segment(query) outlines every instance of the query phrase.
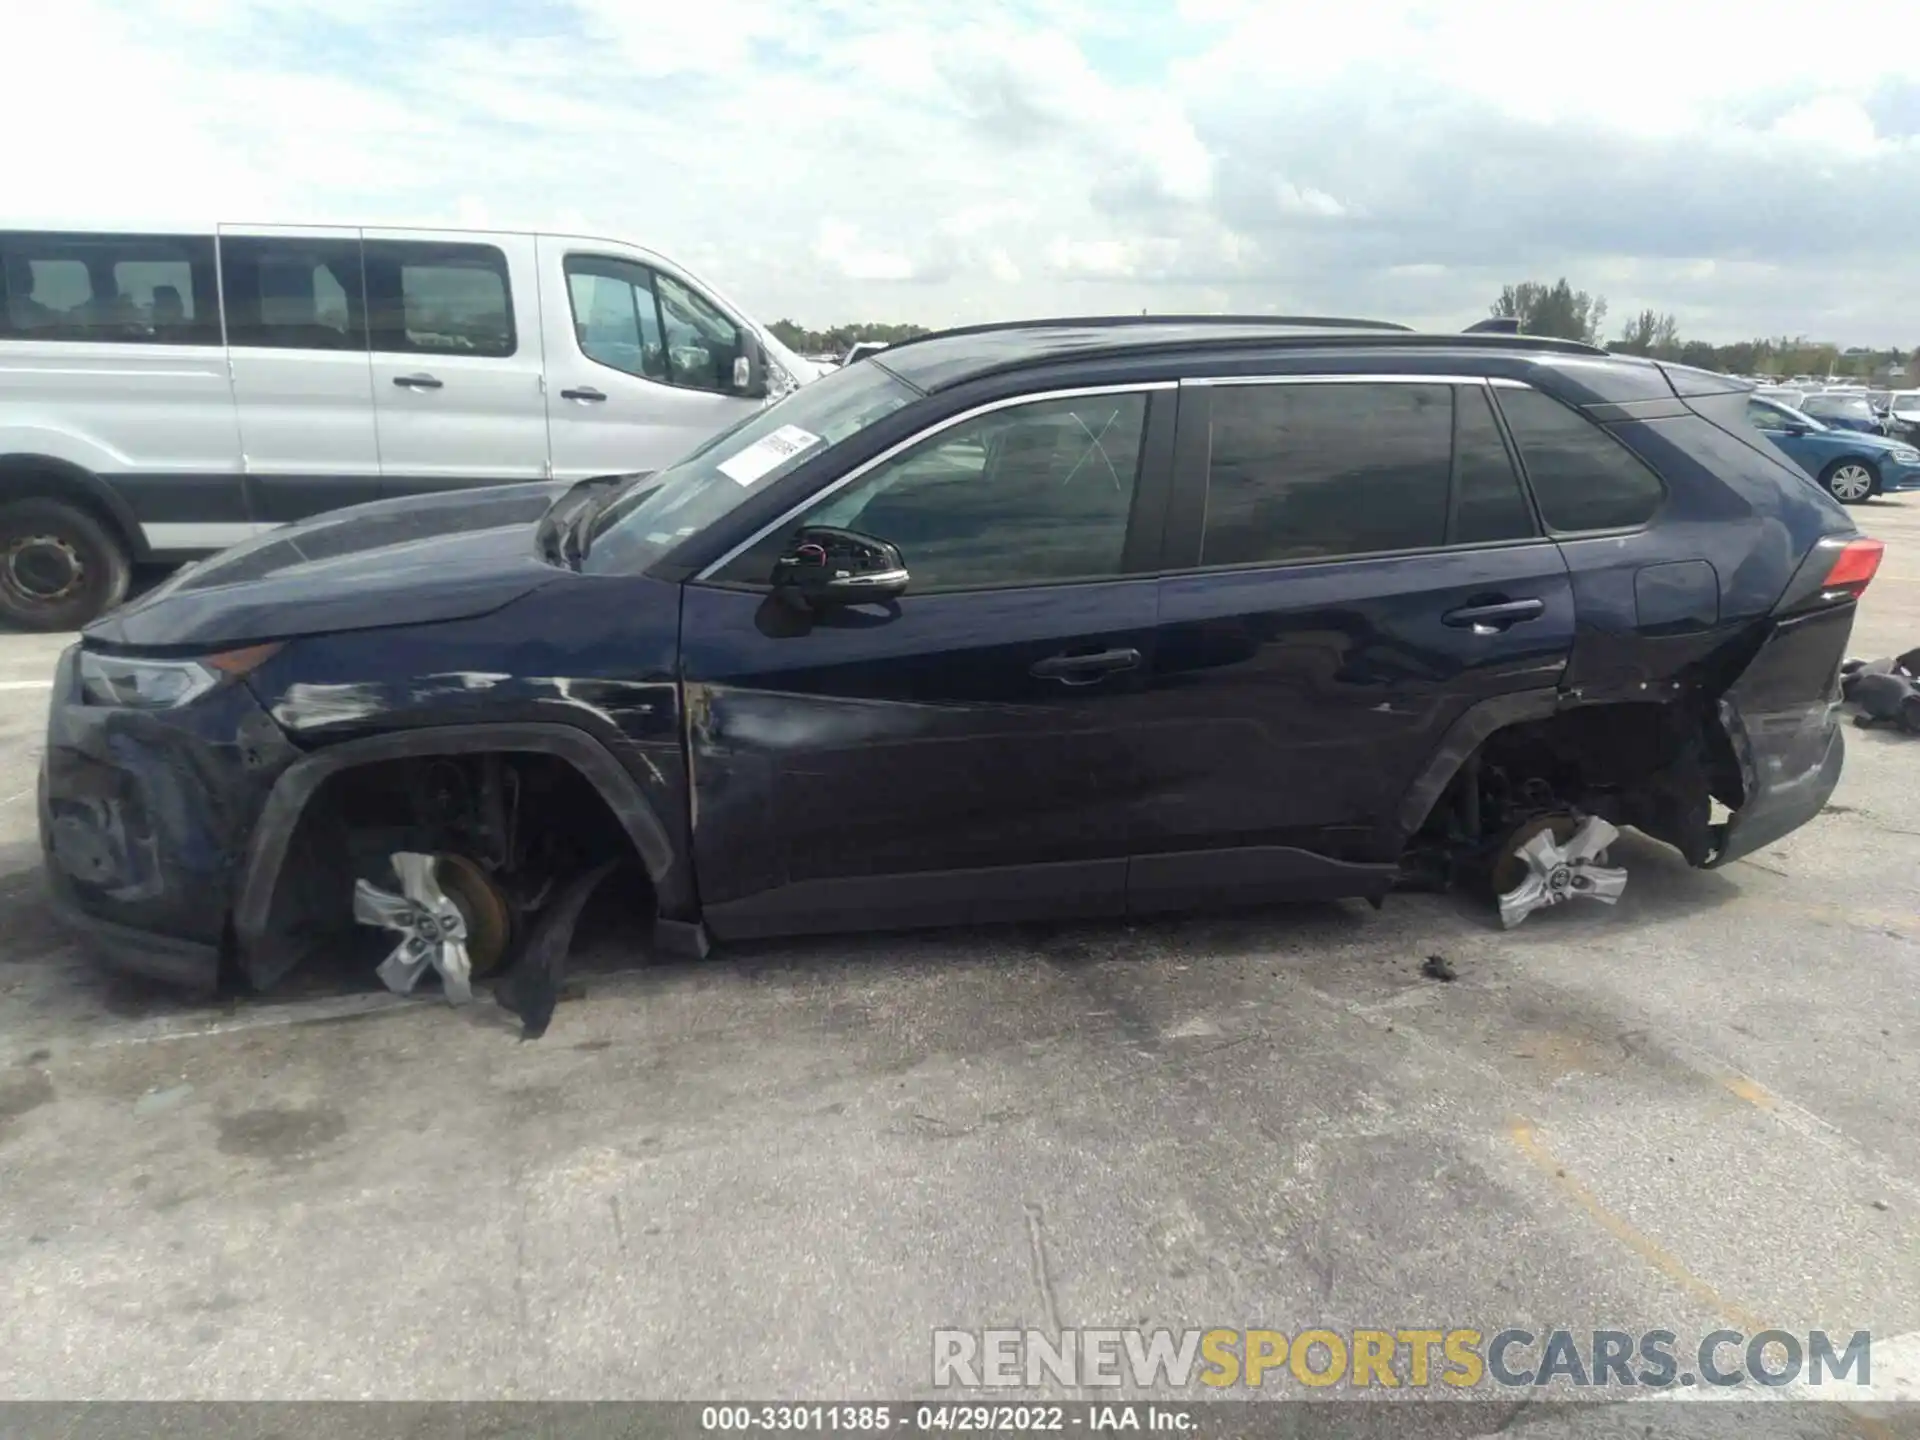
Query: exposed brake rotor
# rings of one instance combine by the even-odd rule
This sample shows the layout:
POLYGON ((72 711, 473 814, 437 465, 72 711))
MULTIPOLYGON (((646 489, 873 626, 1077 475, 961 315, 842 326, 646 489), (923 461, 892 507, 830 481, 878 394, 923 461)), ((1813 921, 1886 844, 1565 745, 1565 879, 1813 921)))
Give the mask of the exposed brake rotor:
POLYGON ((1617 828, 1599 817, 1563 814, 1538 817, 1520 826, 1505 845, 1491 877, 1504 928, 1512 928, 1536 910, 1582 897, 1615 905, 1627 882, 1626 870, 1605 865, 1607 848, 1618 835, 1617 828))
POLYGON ((429 967, 439 972, 448 1001, 457 1005, 471 1000, 471 976, 496 970, 505 954, 510 931, 510 914, 504 898, 480 866, 463 856, 397 852, 390 857, 401 893, 386 891, 361 878, 355 883, 353 909, 357 921, 395 931, 402 939, 376 970, 384 985, 397 994, 409 994, 429 967))

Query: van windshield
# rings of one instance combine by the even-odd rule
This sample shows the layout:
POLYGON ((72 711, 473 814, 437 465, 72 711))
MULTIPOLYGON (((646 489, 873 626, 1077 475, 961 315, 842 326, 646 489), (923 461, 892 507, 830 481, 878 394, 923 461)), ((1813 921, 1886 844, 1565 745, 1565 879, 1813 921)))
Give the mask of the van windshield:
POLYGON ((636 481, 615 497, 595 520, 583 568, 593 573, 631 573, 644 568, 688 537, 717 521, 758 490, 784 476, 799 464, 910 403, 919 393, 876 364, 836 371, 743 418, 661 472, 636 481))

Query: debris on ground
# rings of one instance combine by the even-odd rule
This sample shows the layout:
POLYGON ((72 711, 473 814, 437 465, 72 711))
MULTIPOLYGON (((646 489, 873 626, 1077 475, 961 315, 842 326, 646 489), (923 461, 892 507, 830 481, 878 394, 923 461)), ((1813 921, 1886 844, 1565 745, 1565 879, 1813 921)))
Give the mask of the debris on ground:
POLYGON ((1429 954, 1421 968, 1421 974, 1428 978, 1443 982, 1453 982, 1457 977, 1457 973, 1452 965, 1444 956, 1437 954, 1429 954))
POLYGON ((1848 659, 1841 668, 1842 699, 1857 708, 1856 724, 1863 728, 1886 724, 1909 734, 1920 734, 1920 647, 1896 657, 1871 661, 1848 659))

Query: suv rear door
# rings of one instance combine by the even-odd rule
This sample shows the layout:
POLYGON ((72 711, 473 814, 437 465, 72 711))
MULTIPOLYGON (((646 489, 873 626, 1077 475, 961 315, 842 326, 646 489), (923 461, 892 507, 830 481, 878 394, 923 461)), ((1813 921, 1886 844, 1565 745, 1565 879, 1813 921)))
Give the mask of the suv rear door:
POLYGON ((1386 822, 1455 719, 1488 696, 1555 687, 1572 651, 1575 613, 1569 577, 1558 547, 1543 535, 1491 403, 1491 382, 1475 378, 1338 374, 1183 381, 1173 506, 1167 525, 1166 572, 1160 582, 1153 711, 1162 742, 1147 748, 1154 770, 1140 820, 1145 833, 1129 873, 1129 908, 1142 911, 1213 901, 1382 892, 1392 877, 1386 822))

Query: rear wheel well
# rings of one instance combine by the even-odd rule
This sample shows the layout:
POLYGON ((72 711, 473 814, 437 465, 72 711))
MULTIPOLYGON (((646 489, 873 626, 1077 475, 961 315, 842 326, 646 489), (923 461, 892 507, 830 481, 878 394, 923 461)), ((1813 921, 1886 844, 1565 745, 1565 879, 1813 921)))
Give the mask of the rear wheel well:
POLYGON ((1697 692, 1678 700, 1609 702, 1573 706, 1548 716, 1516 722, 1492 732, 1463 762, 1408 845, 1412 855, 1452 870, 1462 859, 1481 860, 1529 821, 1551 814, 1596 814, 1618 826, 1632 826, 1677 848, 1693 866, 1704 864, 1714 847, 1713 800, 1736 809, 1743 800, 1738 769, 1724 733, 1697 692))
POLYGON ((323 778, 295 822, 273 886, 261 945, 279 953, 276 972, 334 953, 356 968, 374 964, 393 947, 393 935, 356 924, 352 914, 354 883, 362 878, 385 890, 397 889, 389 857, 400 850, 456 856, 489 878, 508 910, 516 934, 569 877, 611 858, 620 860, 622 890, 651 904, 653 888, 631 838, 593 782, 566 758, 548 753, 510 750, 416 755, 352 765, 323 778))
POLYGON ((25 498, 49 498, 71 504, 98 522, 120 543, 130 560, 144 558, 144 535, 128 514, 101 496, 101 482, 85 470, 61 460, 30 454, 0 455, 0 505, 25 498))

